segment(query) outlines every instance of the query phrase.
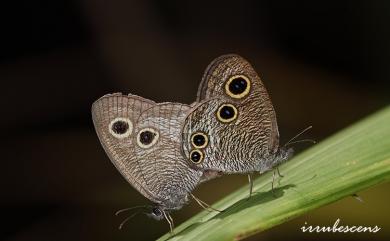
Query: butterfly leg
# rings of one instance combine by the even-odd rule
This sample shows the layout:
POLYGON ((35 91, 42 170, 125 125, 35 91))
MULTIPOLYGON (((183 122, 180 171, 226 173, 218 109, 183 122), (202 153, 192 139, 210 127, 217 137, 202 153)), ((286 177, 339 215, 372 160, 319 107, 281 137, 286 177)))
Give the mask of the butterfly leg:
POLYGON ((174 229, 174 225, 173 220, 169 213, 166 213, 165 211, 161 212, 163 213, 164 217, 168 223, 170 227, 170 233, 173 234, 174 234, 173 229, 174 229))
POLYGON ((273 172, 271 187, 271 189, 274 197, 275 196, 276 198, 276 194, 274 190, 274 184, 276 177, 276 172, 278 175, 278 177, 282 178, 285 176, 281 174, 279 169, 280 168, 276 167, 273 172))
POLYGON ((274 188, 275 176, 276 170, 274 170, 273 173, 272 177, 271 190, 274 197, 276 197, 276 192, 275 194, 274 188))
POLYGON ((171 215, 169 214, 171 213, 167 213, 167 215, 172 224, 172 229, 176 228, 175 227, 173 219, 171 215))
POLYGON ((195 201, 203 208, 208 211, 212 210, 213 211, 221 212, 223 211, 214 208, 205 202, 196 197, 192 194, 190 194, 195 201))
POLYGON ((285 176, 281 174, 279 168, 280 167, 276 167, 277 172, 279 177, 281 177, 281 178, 285 176))
POLYGON ((248 173, 249 190, 249 197, 248 197, 249 199, 252 195, 253 191, 253 186, 252 173, 248 173))
POLYGON ((274 185, 276 178, 276 174, 277 172, 279 177, 284 177, 280 175, 279 170, 277 167, 276 170, 274 168, 274 172, 272 173, 272 177, 271 188, 272 194, 275 198, 276 196, 274 185))
POLYGON ((352 194, 351 196, 360 202, 362 202, 363 204, 364 201, 359 195, 355 193, 356 194, 352 194))

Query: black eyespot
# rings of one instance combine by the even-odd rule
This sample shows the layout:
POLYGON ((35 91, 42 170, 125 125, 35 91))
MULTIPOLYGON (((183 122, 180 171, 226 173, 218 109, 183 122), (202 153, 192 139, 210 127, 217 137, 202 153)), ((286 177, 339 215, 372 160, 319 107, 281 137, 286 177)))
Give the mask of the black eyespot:
POLYGON ((233 117, 235 113, 234 114, 234 109, 230 106, 223 106, 220 111, 220 114, 221 118, 225 119, 229 119, 233 117))
POLYGON ((205 144, 205 140, 206 141, 204 136, 199 134, 198 134, 194 136, 193 141, 194 139, 194 144, 197 146, 201 146, 205 144))
POLYGON ((244 78, 240 77, 233 79, 230 83, 228 87, 231 93, 235 94, 233 95, 238 95, 243 93, 247 88, 248 83, 247 82, 244 78))
POLYGON ((153 140, 156 134, 151 132, 151 131, 146 130, 146 131, 141 132, 139 136, 139 140, 142 144, 147 145, 151 143, 152 143, 153 140))
POLYGON ((192 150, 190 153, 190 160, 195 163, 200 163, 203 159, 203 153, 199 150, 192 150))
POLYGON ((229 78, 225 85, 225 93, 231 97, 236 99, 240 99, 248 95, 250 90, 250 81, 246 76, 242 75, 236 75, 229 78))
POLYGON ((208 143, 208 139, 207 135, 201 132, 196 132, 198 133, 194 133, 191 138, 191 141, 194 147, 198 148, 202 148, 206 147, 208 143))
POLYGON ((111 127, 113 132, 117 134, 122 134, 126 133, 126 132, 129 128, 129 124, 126 122, 121 120, 117 120, 119 121, 114 122, 111 127))
POLYGON ((156 207, 152 209, 153 214, 158 217, 162 215, 162 213, 160 209, 156 207))
POLYGON ((147 127, 149 128, 145 128, 139 131, 136 139, 137 143, 138 146, 145 149, 145 148, 149 148, 156 144, 158 142, 159 136, 159 132, 153 128, 147 127))
POLYGON ((219 121, 226 123, 230 122, 236 119, 237 117, 237 110, 235 106, 231 104, 222 104, 218 109, 216 114, 219 121))
POLYGON ((108 130, 110 134, 116 138, 120 139, 125 138, 131 135, 132 134, 133 126, 133 125, 130 119, 122 117, 118 117, 113 120, 112 120, 108 126, 108 130))

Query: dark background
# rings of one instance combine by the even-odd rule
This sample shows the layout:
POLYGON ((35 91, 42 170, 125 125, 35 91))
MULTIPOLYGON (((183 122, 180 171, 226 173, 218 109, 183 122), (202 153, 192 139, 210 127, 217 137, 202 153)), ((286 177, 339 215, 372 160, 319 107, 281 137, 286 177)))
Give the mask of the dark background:
MULTIPOLYGON (((386 1, 225 1, 221 2, 201 1, 158 1, 48 0, 44 1, 2 1, 0 9, 0 63, 1 153, 1 240, 151 240, 168 231, 167 224, 139 216, 128 223, 121 232, 116 229, 124 217, 113 216, 116 210, 135 205, 144 204, 148 201, 129 186, 106 157, 93 128, 90 113, 91 103, 104 94, 114 92, 132 93, 158 101, 174 101, 189 103, 193 101, 204 69, 213 58, 225 53, 237 53, 248 59, 260 74, 271 96, 277 113, 282 143, 309 125, 315 126, 305 137, 320 140, 367 115, 389 104, 390 76, 390 3, 386 1)), ((349 198, 315 211, 255 236, 252 240, 318 239, 363 240, 384 240, 389 237, 389 184, 383 184, 361 193, 365 204, 349 198), (383 227, 379 233, 363 235, 359 234, 302 234, 299 229, 304 223, 332 225, 338 217, 345 224, 383 227)), ((200 186, 195 194, 208 202, 213 202, 246 183, 246 176, 225 176, 200 186)), ((173 214, 177 225, 201 209, 193 203, 173 214)))

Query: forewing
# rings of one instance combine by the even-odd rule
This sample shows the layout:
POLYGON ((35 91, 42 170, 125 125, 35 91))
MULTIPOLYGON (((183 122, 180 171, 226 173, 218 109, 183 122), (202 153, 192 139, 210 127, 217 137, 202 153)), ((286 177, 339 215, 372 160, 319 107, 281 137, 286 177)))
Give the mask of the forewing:
MULTIPOLYGON (((136 121, 143 111, 150 108, 156 104, 153 101, 145 99, 141 97, 133 95, 123 95, 119 93, 105 95, 92 104, 92 115, 94 126, 101 144, 109 158, 118 170, 128 182, 148 199, 153 200, 154 196, 147 188, 145 180, 142 176, 140 170, 140 166, 135 155, 134 130, 136 121), (122 134, 114 132, 115 128, 114 126, 116 120, 127 124, 127 132, 122 133, 122 134)), ((121 131, 125 130, 126 125, 122 129, 120 124, 117 129, 121 131)))

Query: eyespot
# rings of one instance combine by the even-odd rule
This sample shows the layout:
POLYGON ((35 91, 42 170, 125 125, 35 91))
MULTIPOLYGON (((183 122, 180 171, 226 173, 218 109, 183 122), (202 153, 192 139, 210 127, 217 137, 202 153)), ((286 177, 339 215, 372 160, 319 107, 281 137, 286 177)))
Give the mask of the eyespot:
POLYGON ((193 163, 198 164, 202 162, 204 158, 203 152, 199 150, 195 149, 191 151, 189 157, 190 155, 190 159, 193 163))
POLYGON ((237 118, 238 111, 237 110, 235 106, 231 104, 222 104, 218 109, 216 114, 218 120, 224 123, 228 123, 231 122, 237 118))
POLYGON ((111 121, 109 125, 109 131, 113 136, 117 138, 122 139, 131 135, 133 129, 133 125, 131 121, 127 118, 119 117, 111 121))
POLYGON ((137 138, 137 144, 142 148, 149 148, 154 145, 158 141, 159 137, 159 133, 157 131, 152 128, 144 128, 138 133, 137 138))
POLYGON ((197 132, 193 134, 192 133, 191 140, 191 144, 196 148, 205 148, 208 144, 208 137, 205 133, 201 132, 197 132))
POLYGON ((245 97, 249 93, 251 86, 250 80, 245 76, 243 75, 236 75, 229 78, 225 85, 225 90, 226 94, 233 98, 238 99, 245 97))

